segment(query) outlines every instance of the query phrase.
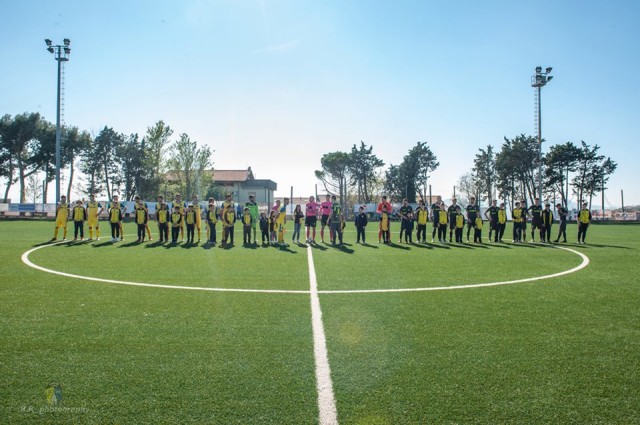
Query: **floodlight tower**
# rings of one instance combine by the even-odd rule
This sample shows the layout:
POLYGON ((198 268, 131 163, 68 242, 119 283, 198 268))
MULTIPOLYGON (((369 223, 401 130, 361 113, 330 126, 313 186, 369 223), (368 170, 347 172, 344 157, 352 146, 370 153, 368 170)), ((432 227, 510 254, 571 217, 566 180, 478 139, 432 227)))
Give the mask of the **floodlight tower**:
POLYGON ((48 51, 52 54, 54 54, 54 58, 57 62, 57 106, 56 129, 56 204, 60 199, 60 179, 61 157, 61 88, 62 90, 61 75, 62 67, 63 63, 69 60, 69 55, 71 51, 70 47, 70 40, 66 37, 63 41, 63 45, 53 45, 51 39, 45 39, 48 51))
POLYGON ((542 188, 542 159, 541 161, 542 152, 541 117, 541 88, 545 86, 554 76, 548 75, 552 72, 552 67, 547 67, 543 73, 541 65, 535 68, 535 73, 532 77, 531 81, 531 85, 535 89, 535 114, 539 148, 538 153, 539 170, 538 183, 539 189, 538 196, 543 203, 542 188))

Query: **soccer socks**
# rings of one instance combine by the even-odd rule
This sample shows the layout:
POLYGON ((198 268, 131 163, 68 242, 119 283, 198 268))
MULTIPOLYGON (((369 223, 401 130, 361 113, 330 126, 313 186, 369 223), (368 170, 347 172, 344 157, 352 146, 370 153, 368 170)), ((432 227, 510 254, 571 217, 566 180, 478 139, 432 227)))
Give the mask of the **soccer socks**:
POLYGON ((59 229, 60 228, 56 227, 54 229, 54 239, 57 239, 58 237, 59 229))
POLYGON ((63 231, 63 239, 66 239, 67 237, 67 228, 65 227, 63 231))

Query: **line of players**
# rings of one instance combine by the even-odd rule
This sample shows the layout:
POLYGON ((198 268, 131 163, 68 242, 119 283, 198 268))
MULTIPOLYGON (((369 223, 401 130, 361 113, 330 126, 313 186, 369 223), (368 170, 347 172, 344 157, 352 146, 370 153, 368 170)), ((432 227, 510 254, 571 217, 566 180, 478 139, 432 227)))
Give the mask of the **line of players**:
MULTIPOLYGON (((415 212, 406 199, 395 214, 401 219, 400 242, 413 243, 413 228, 417 226, 417 242, 426 243, 427 222, 433 222, 432 244, 437 236, 440 243, 447 243, 446 231, 449 230, 449 242, 463 243, 463 229, 467 227, 466 239, 468 243, 473 228, 474 243, 482 243, 483 218, 473 196, 463 212, 455 197, 447 208, 439 196, 428 211, 424 201, 420 201, 415 212)), ((286 208, 290 200, 285 197, 283 206, 278 199, 267 216, 265 212, 260 213, 255 198, 251 194, 242 212, 238 215, 231 195, 227 195, 222 207, 218 207, 214 198, 210 198, 204 215, 207 235, 207 243, 217 244, 216 223, 221 220, 223 233, 222 244, 234 243, 234 224, 239 219, 243 226, 243 243, 256 243, 256 227, 259 222, 263 243, 285 245, 284 238, 286 219, 286 208)), ((187 243, 194 243, 197 229, 197 242, 201 241, 202 210, 196 194, 188 205, 183 201, 180 194, 176 194, 170 209, 162 196, 157 197, 155 220, 158 227, 160 242, 168 242, 171 228, 171 242, 176 243, 179 235, 184 240, 185 226, 187 231, 187 243)), ((300 233, 303 223, 306 228, 306 243, 315 243, 317 218, 321 220, 321 241, 325 243, 325 227, 329 226, 331 243, 342 245, 345 220, 341 207, 334 196, 327 195, 324 202, 319 203, 311 196, 303 214, 301 206, 297 205, 293 213, 294 225, 293 242, 300 242, 300 233)), ((84 221, 88 224, 90 241, 95 231, 96 240, 100 238, 99 216, 105 210, 92 194, 86 205, 77 200, 72 210, 63 195, 56 209, 56 224, 52 241, 57 240, 60 227, 64 229, 63 240, 67 235, 67 223, 70 217, 74 223, 74 240, 84 239, 84 221)), ((531 238, 534 242, 537 229, 542 242, 551 243, 551 228, 555 220, 548 202, 543 209, 537 197, 533 206, 527 208, 525 202, 516 202, 512 213, 513 223, 513 242, 526 242, 527 219, 531 216, 531 238)), ((489 221, 489 241, 503 242, 507 219, 505 205, 494 200, 483 216, 489 221)), ((125 211, 125 204, 115 195, 107 205, 108 218, 111 228, 111 242, 123 241, 122 222, 125 211)), ((383 195, 376 211, 379 216, 378 242, 391 243, 390 226, 393 207, 383 195)), ((138 242, 144 242, 146 234, 152 240, 151 232, 148 225, 150 219, 146 203, 136 196, 134 206, 134 219, 138 229, 138 242)), ((584 243, 591 216, 585 202, 578 215, 578 243, 584 243)), ((366 243, 365 228, 369 220, 363 206, 354 219, 357 232, 357 243, 366 243)), ((560 228, 555 243, 559 242, 561 236, 566 244, 566 224, 568 212, 559 203, 556 207, 560 220, 560 228)))

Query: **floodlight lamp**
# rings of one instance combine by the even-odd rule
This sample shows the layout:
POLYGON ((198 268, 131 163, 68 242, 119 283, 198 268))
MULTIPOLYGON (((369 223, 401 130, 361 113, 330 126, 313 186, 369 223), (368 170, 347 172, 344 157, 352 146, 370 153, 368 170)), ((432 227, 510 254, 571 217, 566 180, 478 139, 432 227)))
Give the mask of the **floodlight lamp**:
POLYGON ((546 70, 547 75, 549 73, 552 71, 552 67, 547 67, 546 70))
POLYGON ((537 66, 535 69, 535 72, 539 74, 540 73, 542 72, 542 68, 541 66, 537 66))
POLYGON ((54 51, 53 47, 49 46, 47 50, 51 53, 52 53, 53 55, 54 51))
POLYGON ((553 76, 548 76, 547 78, 547 82, 551 80, 552 78, 553 80, 553 76))
POLYGON ((71 52, 70 48, 66 47, 64 49, 65 54, 70 54, 70 50, 71 52))
POLYGON ((44 40, 47 46, 50 47, 52 46, 52 41, 50 39, 46 39, 44 40))
POLYGON ((69 46, 70 44, 70 39, 66 38, 63 41, 63 42, 65 46, 69 46))

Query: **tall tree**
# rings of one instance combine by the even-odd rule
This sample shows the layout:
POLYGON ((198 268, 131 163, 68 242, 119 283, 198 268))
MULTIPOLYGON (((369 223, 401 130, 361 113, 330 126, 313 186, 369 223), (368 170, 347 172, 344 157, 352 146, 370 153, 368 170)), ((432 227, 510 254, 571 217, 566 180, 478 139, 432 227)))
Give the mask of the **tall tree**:
POLYGON ((373 198, 372 193, 372 187, 376 179, 376 171, 385 164, 373 152, 373 146, 367 147, 361 140, 359 148, 354 144, 351 151, 349 171, 357 191, 357 202, 362 203, 367 203, 372 202, 373 198))
MULTIPOLYGON (((192 141, 187 134, 182 133, 171 149, 172 157, 169 161, 168 165, 172 175, 172 179, 177 190, 185 196, 185 199, 189 199, 191 195, 196 194, 196 189, 203 190, 201 180, 204 170, 211 167, 212 163, 211 159, 212 155, 211 149, 207 146, 198 147, 196 141, 192 141)), ((203 195, 199 192, 198 195, 203 195)))
POLYGON ((412 201, 416 199, 416 189, 414 175, 407 165, 406 161, 404 161, 398 165, 391 164, 385 174, 385 181, 384 188, 391 202, 400 202, 404 197, 412 201))
POLYGON ((480 194, 486 194, 489 205, 492 202, 495 185, 496 171, 496 161, 492 146, 488 145, 486 149, 479 148, 479 152, 475 157, 474 162, 473 173, 476 178, 477 192, 480 194))
POLYGON ((343 209, 346 201, 348 185, 350 174, 351 159, 349 153, 337 151, 324 154, 321 159, 321 170, 315 170, 316 177, 322 182, 325 189, 329 194, 333 194, 338 196, 343 207, 343 209))
POLYGON ((64 128, 64 137, 61 145, 61 153, 65 163, 69 166, 69 174, 67 190, 67 199, 71 199, 71 193, 75 172, 75 166, 76 160, 79 156, 91 143, 91 137, 89 133, 85 131, 80 132, 77 127, 64 128))
POLYGON ((559 193, 561 198, 561 202, 566 208, 568 204, 569 192, 569 178, 570 172, 574 172, 580 159, 581 151, 576 145, 571 142, 566 142, 568 143, 555 145, 550 147, 549 151, 545 156, 545 185, 559 193))
POLYGON ((130 134, 116 149, 117 160, 120 164, 120 177, 119 181, 123 181, 123 197, 128 201, 133 200, 141 184, 143 177, 143 172, 144 142, 140 142, 137 134, 130 134))
POLYGON ((138 190, 140 195, 144 199, 150 199, 158 195, 164 182, 166 167, 166 163, 165 154, 168 148, 173 130, 161 120, 152 126, 147 128, 147 132, 143 139, 144 149, 144 168, 145 174, 138 190))
MULTIPOLYGON (((418 142, 408 153, 404 158, 405 169, 408 176, 413 176, 414 182, 414 187, 423 200, 427 200, 428 186, 428 180, 430 173, 438 168, 439 164, 435 155, 426 142, 418 142)), ((414 196, 408 201, 415 202, 415 196, 414 196)))
POLYGON ((457 197, 461 205, 468 204, 470 198, 478 196, 479 190, 480 192, 478 183, 480 180, 472 172, 464 174, 460 177, 457 183, 458 191, 457 197))
POLYGON ((537 138, 522 134, 512 139, 504 138, 505 143, 501 146, 501 150, 496 156, 496 181, 501 195, 506 199, 510 197, 513 203, 513 197, 518 196, 531 199, 536 198, 536 183, 535 179, 538 166, 538 143, 537 138))
POLYGON ((115 132, 112 128, 105 126, 95 139, 91 154, 92 160, 97 162, 99 172, 96 173, 96 184, 104 184, 108 198, 111 199, 114 193, 119 191, 120 185, 123 183, 120 177, 120 166, 117 152, 120 146, 124 143, 124 136, 115 132))

